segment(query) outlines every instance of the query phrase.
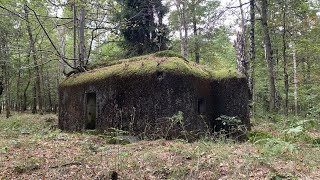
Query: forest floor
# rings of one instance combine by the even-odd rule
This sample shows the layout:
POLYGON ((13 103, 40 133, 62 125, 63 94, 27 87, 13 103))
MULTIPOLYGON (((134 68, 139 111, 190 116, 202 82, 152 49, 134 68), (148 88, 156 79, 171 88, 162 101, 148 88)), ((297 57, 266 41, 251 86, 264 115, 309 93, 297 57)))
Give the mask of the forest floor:
MULTIPOLYGON (((222 139, 213 140, 203 139, 190 143, 183 140, 159 140, 149 141, 145 140, 126 145, 110 144, 105 136, 91 134, 86 132, 70 133, 62 132, 54 127, 58 117, 54 115, 44 115, 18 114, 7 119, 0 115, 0 179, 108 179, 116 173, 119 179, 320 179, 320 146, 300 139, 296 141, 285 141, 278 137, 279 131, 270 123, 262 123, 253 130, 269 132, 273 137, 265 141, 237 143, 230 140, 222 139)), ((320 131, 314 129, 307 133, 315 139, 320 137, 320 131)))

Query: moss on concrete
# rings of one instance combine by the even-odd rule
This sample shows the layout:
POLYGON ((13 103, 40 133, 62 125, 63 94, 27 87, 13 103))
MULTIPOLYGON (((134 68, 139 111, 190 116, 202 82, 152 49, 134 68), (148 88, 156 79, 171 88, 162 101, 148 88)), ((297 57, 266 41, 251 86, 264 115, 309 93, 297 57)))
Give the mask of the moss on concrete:
POLYGON ((213 79, 217 80, 221 79, 239 77, 243 76, 234 70, 223 70, 215 71, 211 69, 193 62, 188 62, 174 53, 170 53, 170 51, 164 51, 149 55, 141 56, 114 62, 101 68, 95 69, 79 74, 74 75, 68 78, 61 83, 61 87, 70 86, 76 86, 82 84, 94 82, 113 77, 126 77, 134 75, 146 75, 161 71, 162 72, 167 72, 175 74, 179 74, 185 76, 194 76, 206 79, 213 79))

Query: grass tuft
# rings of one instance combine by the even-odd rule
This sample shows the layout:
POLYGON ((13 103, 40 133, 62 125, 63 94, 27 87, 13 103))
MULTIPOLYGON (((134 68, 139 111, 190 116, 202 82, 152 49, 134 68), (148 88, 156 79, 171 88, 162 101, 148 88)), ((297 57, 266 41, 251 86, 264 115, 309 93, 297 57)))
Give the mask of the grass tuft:
POLYGON ((21 174, 22 173, 30 173, 35 170, 38 170, 40 167, 38 160, 33 158, 30 158, 26 159, 26 160, 22 162, 18 162, 14 167, 14 171, 17 173, 21 174))

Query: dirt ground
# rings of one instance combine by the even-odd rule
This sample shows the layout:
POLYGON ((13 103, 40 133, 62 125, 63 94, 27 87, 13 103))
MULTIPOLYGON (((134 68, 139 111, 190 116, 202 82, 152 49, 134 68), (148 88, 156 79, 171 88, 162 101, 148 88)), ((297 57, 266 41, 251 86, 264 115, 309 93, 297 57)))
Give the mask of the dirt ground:
MULTIPOLYGON (((1 116, 0 121, 0 179, 111 179, 116 176, 120 179, 320 179, 320 147, 301 142, 289 143, 273 142, 274 144, 267 147, 261 144, 248 142, 242 143, 237 143, 230 140, 220 139, 214 140, 202 139, 192 143, 181 140, 144 140, 134 143, 125 145, 115 144, 110 144, 109 137, 82 132, 69 133, 63 132, 55 128, 56 115, 50 115, 42 116, 38 115, 23 114, 15 115, 8 119, 1 116)), ((315 130, 312 134, 318 134, 315 130)))

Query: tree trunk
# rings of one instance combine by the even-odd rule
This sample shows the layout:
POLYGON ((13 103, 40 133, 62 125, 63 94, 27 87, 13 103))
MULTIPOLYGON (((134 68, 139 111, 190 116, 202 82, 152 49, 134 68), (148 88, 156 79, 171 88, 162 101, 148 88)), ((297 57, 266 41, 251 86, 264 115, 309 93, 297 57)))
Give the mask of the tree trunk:
POLYGON ((244 41, 244 37, 242 33, 238 32, 237 33, 237 38, 235 42, 236 53, 237 67, 238 71, 246 75, 247 77, 247 69, 245 57, 244 45, 245 47, 244 41))
POLYGON ((292 49, 293 51, 293 70, 294 86, 294 110, 296 116, 298 113, 298 82, 297 67, 296 50, 296 46, 294 41, 293 43, 292 49))
POLYGON ((33 114, 37 113, 37 95, 36 91, 37 93, 36 88, 36 84, 34 81, 33 86, 33 101, 32 106, 33 104, 32 108, 32 112, 33 114))
POLYGON ((184 56, 187 61, 188 59, 188 30, 187 13, 187 2, 183 1, 182 2, 182 23, 184 31, 184 56))
POLYGON ((272 111, 276 111, 275 105, 276 93, 275 81, 274 70, 274 66, 272 48, 270 36, 268 26, 268 18, 267 14, 268 10, 268 1, 266 0, 262 0, 261 9, 261 17, 262 29, 264 34, 265 54, 266 59, 268 67, 269 88, 270 93, 269 102, 269 110, 272 111))
POLYGON ((183 30, 183 24, 182 9, 180 7, 181 4, 179 3, 181 2, 176 0, 176 3, 175 3, 178 13, 179 23, 180 21, 179 28, 180 44, 180 52, 181 56, 185 57, 184 56, 185 52, 184 46, 185 48, 184 43, 183 30))
POLYGON ((80 11, 80 15, 79 32, 79 42, 80 40, 79 47, 79 64, 80 70, 83 70, 85 65, 88 64, 88 60, 86 55, 85 38, 85 31, 84 33, 85 27, 85 20, 86 12, 84 4, 86 3, 86 0, 81 0, 82 5, 81 6, 80 11))
MULTIPOLYGON (((41 77, 39 68, 38 61, 36 53, 37 53, 35 46, 35 41, 34 41, 29 20, 29 12, 27 7, 25 5, 25 18, 27 21, 27 30, 29 37, 30 44, 30 48, 34 63, 34 68, 36 77, 35 86, 36 87, 34 91, 36 92, 37 102, 39 109, 40 114, 43 114, 43 103, 41 87, 41 77)), ((34 107, 38 106, 35 103, 34 107)))
POLYGON ((74 1, 73 8, 73 27, 74 25, 73 30, 73 63, 74 67, 77 67, 77 54, 76 56, 77 52, 76 53, 77 49, 77 17, 76 4, 74 1))
POLYGON ((193 0, 192 14, 192 18, 193 30, 195 41, 195 59, 196 63, 200 64, 200 53, 199 40, 198 36, 197 21, 196 12, 196 8, 200 2, 200 1, 193 0))
MULTIPOLYGON (((17 83, 16 98, 16 111, 19 111, 20 113, 21 109, 21 103, 22 105, 21 100, 20 90, 21 82, 21 68, 20 70, 21 66, 21 55, 20 46, 18 49, 18 68, 17 83)), ((18 43, 17 44, 19 47, 18 43)))
MULTIPOLYGON (((61 75, 60 70, 58 67, 57 71, 57 75, 55 81, 56 82, 55 87, 57 91, 59 89, 60 81, 60 73, 61 75)), ((58 93, 55 93, 54 104, 54 113, 57 113, 58 103, 59 100, 58 93)))
POLYGON ((283 32, 282 36, 283 46, 283 58, 284 76, 284 80, 285 98, 285 102, 284 111, 287 118, 288 116, 288 111, 289 93, 289 85, 288 68, 287 57, 286 52, 287 48, 286 35, 286 8, 286 4, 284 4, 283 9, 283 32))
POLYGON ((47 70, 46 74, 47 72, 47 76, 46 78, 48 79, 46 79, 47 83, 47 87, 48 89, 47 88, 48 98, 48 107, 47 111, 50 112, 52 112, 53 107, 52 102, 50 83, 49 72, 47 68, 47 70))
MULTIPOLYGON (((22 110, 23 112, 27 110, 27 91, 30 85, 32 76, 31 70, 29 67, 28 72, 28 81, 26 87, 24 88, 23 95, 23 99, 22 110)), ((30 64, 30 57, 31 55, 29 50, 27 57, 27 64, 30 64)))
POLYGON ((240 0, 239 1, 240 6, 241 20, 241 28, 243 39, 244 46, 243 47, 245 64, 247 61, 247 50, 246 46, 247 44, 246 31, 245 18, 242 5, 242 1, 240 0))
POLYGON ((27 109, 27 91, 30 85, 30 77, 29 75, 29 79, 25 88, 23 92, 23 98, 22 111, 26 111, 27 109))
POLYGON ((7 66, 7 63, 3 63, 5 64, 1 67, 3 68, 2 70, 4 75, 4 79, 5 83, 4 82, 5 90, 5 104, 6 118, 9 118, 10 116, 10 96, 9 79, 9 74, 7 66))
POLYGON ((184 46, 184 39, 182 31, 182 27, 181 24, 179 28, 180 42, 180 49, 181 53, 180 53, 183 58, 185 53, 184 46))
POLYGON ((237 52, 237 57, 238 71, 241 72, 246 75, 247 78, 248 76, 248 69, 247 62, 246 41, 247 43, 245 32, 246 34, 246 30, 244 14, 242 6, 243 5, 241 0, 239 0, 241 16, 241 32, 237 32, 237 38, 235 46, 236 46, 237 52))
MULTIPOLYGON (((44 66, 41 65, 39 68, 40 70, 40 80, 41 78, 40 84, 41 92, 43 92, 42 97, 42 103, 43 109, 42 114, 43 112, 44 111, 45 111, 47 104, 47 102, 45 100, 45 96, 47 92, 46 93, 45 87, 45 83, 44 78, 45 80, 44 70, 44 66)), ((40 64, 43 64, 43 53, 41 53, 40 56, 40 64)), ((40 43, 39 49, 43 49, 42 48, 40 43)))
MULTIPOLYGON (((63 27, 58 27, 57 31, 58 33, 59 41, 59 45, 61 53, 61 54, 64 58, 65 54, 65 42, 64 31, 63 27)), ((65 72, 65 63, 63 60, 60 65, 62 67, 60 67, 62 70, 62 72, 65 72)), ((74 51, 73 60, 74 58, 73 62, 73 66, 76 67, 76 55, 74 51)))
POLYGON ((255 0, 250 0, 250 69, 249 82, 249 86, 250 92, 252 99, 252 114, 254 114, 255 110, 255 104, 254 106, 255 100, 255 78, 254 80, 255 74, 255 0))

